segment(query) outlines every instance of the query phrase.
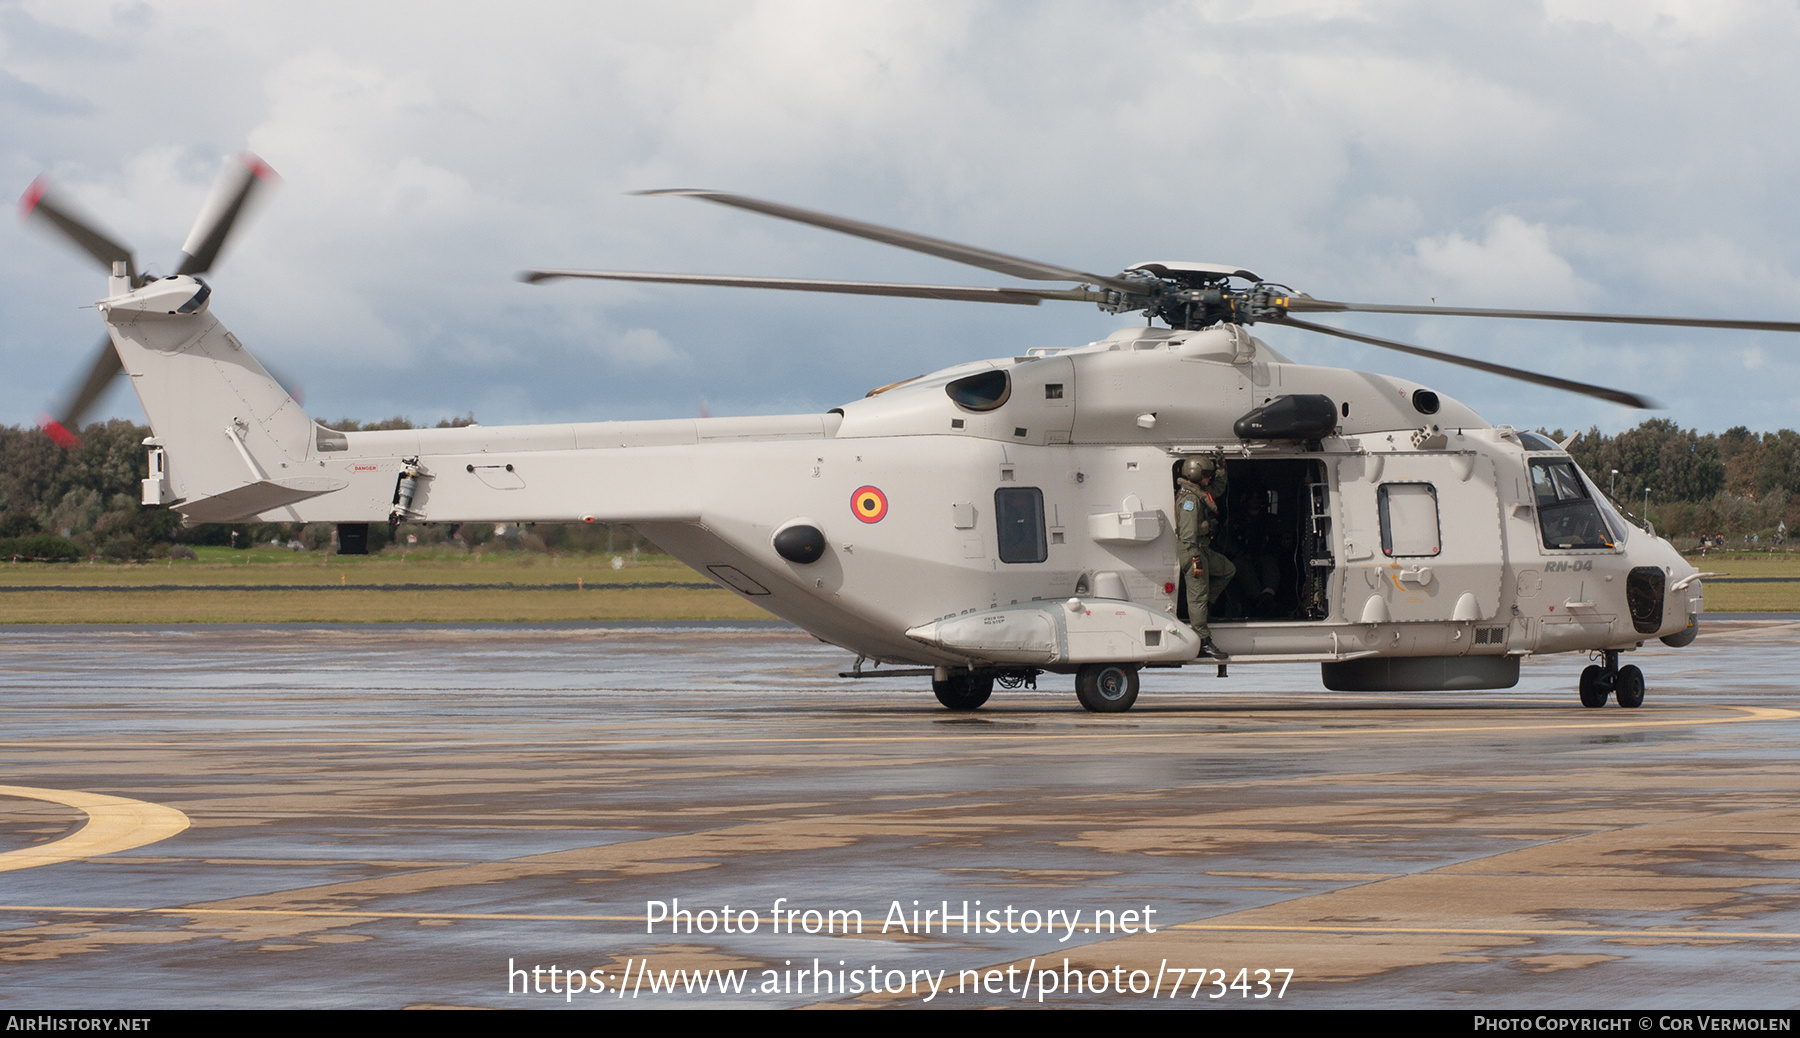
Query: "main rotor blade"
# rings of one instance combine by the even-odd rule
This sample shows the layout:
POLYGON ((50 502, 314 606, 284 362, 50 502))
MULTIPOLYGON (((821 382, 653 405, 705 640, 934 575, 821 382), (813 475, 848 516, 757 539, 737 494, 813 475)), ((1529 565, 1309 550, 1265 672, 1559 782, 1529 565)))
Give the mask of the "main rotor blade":
POLYGON ((1674 317, 1553 311, 1348 303, 1315 299, 1301 295, 1288 298, 1285 305, 1288 311, 1294 313, 1357 312, 1439 316, 1464 316, 1559 321, 1795 332, 1800 332, 1800 322, 1674 317))
POLYGON ((580 278, 659 283, 691 284, 880 296, 924 298, 1036 306, 1043 299, 1094 301, 1104 298, 1104 293, 1081 289, 994 288, 985 287, 863 282, 830 280, 583 270, 527 270, 519 273, 518 279, 529 284, 564 278, 580 278))
POLYGON ((80 446, 81 442, 77 432, 91 407, 106 390, 115 377, 122 373, 122 364, 110 338, 106 336, 102 338, 83 382, 76 391, 53 416, 46 415, 40 421, 40 427, 59 445, 70 449, 80 446))
POLYGON ((1560 378, 1526 370, 1441 352, 1393 340, 1299 320, 1289 317, 1275 323, 1347 339, 1479 370, 1501 376, 1645 409, 1660 406, 1647 398, 1628 392, 1560 378))
POLYGON ((183 255, 176 274, 201 274, 207 272, 215 262, 235 223, 258 188, 279 180, 273 170, 256 155, 246 153, 236 158, 221 175, 183 246, 183 255))
POLYGON ((1142 286, 1123 279, 1107 277, 869 223, 727 193, 700 189, 659 189, 635 193, 648 196, 687 196, 761 213, 851 235, 1030 280, 1071 281, 1102 285, 1127 292, 1142 290, 1142 286))
POLYGON ((130 250, 96 226, 92 220, 80 214, 54 193, 47 179, 39 176, 28 188, 20 200, 21 218, 28 220, 37 218, 57 228, 75 244, 94 258, 110 274, 114 262, 123 260, 127 265, 127 272, 135 282, 136 275, 135 260, 130 250))

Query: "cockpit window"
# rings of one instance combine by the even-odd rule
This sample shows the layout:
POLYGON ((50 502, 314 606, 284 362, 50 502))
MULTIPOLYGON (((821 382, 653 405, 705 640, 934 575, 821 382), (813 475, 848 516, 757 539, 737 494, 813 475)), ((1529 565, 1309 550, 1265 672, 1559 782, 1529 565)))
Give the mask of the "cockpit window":
POLYGON ((1533 459, 1529 465, 1544 547, 1555 549, 1609 549, 1615 547, 1615 538, 1602 517, 1600 510, 1572 461, 1552 459, 1533 459))
POLYGON ((993 369, 960 378, 948 383, 945 388, 951 399, 965 409, 978 412, 991 411, 1003 405, 1010 396, 1010 378, 1005 370, 993 369))
POLYGON ((1596 502, 1613 536, 1615 545, 1623 545, 1627 542, 1631 525, 1620 514, 1617 509, 1587 476, 1584 471, 1582 474, 1591 496, 1596 502))
POLYGON ((1522 431, 1517 434, 1523 447, 1529 451, 1557 451, 1562 450, 1559 446, 1542 435, 1526 431, 1522 431))

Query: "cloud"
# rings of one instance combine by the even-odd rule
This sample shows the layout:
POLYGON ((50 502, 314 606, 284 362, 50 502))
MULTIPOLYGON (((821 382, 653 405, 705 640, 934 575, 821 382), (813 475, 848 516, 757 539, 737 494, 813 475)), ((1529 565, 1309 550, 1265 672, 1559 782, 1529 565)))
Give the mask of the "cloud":
POLYGON ((1529 224, 1515 216, 1503 214, 1490 219, 1483 238, 1476 242, 1456 233, 1415 241, 1416 259, 1435 295, 1448 306, 1452 300, 1466 303, 1485 300, 1511 300, 1514 306, 1540 309, 1579 306, 1594 294, 1594 287, 1578 277, 1569 263, 1554 251, 1546 225, 1529 224))
MULTIPOLYGON (((1332 299, 1730 312, 1747 284, 1759 315, 1800 314, 1799 142, 1778 131, 1800 107, 1796 14, 1784 4, 1550 1, 1548 5, 1317 0, 1126 5, 729 2, 634 6, 551 2, 507 10, 464 3, 272 6, 156 1, 128 8, 31 2, 0 9, 0 171, 21 189, 42 169, 159 266, 178 248, 225 155, 250 147, 274 164, 286 183, 246 227, 214 280, 219 317, 306 382, 311 400, 331 414, 457 413, 477 405, 484 422, 689 413, 702 395, 721 413, 825 408, 924 369, 1101 337, 1120 320, 1077 305, 1020 308, 658 286, 519 286, 513 271, 543 265, 1005 284, 1001 276, 716 206, 626 196, 632 188, 722 187, 1107 273, 1149 257, 1231 261, 1332 299)), ((0 422, 27 421, 68 373, 42 368, 44 343, 92 341, 93 273, 61 247, 0 226, 0 362, 21 375, 0 385, 0 422)), ((1791 343, 1599 328, 1507 330, 1498 322, 1410 322, 1392 332, 1492 357, 1554 341, 1564 363, 1633 376, 1665 349, 1762 348, 1770 380, 1800 377, 1791 343)), ((1703 363, 1665 396, 1684 425, 1792 424, 1784 409, 1703 363)), ((1459 369, 1437 385, 1483 409, 1537 407, 1544 394, 1459 369)), ((1542 406, 1566 425, 1623 420, 1608 406, 1558 396, 1542 406)))
POLYGON ((691 359, 654 328, 630 328, 612 339, 601 351, 610 359, 621 366, 637 369, 686 369, 691 359))
POLYGON ((1691 43, 1729 38, 1754 23, 1766 26, 1790 19, 1792 14, 1791 6, 1753 2, 1722 2, 1718 0, 1545 0, 1544 12, 1550 24, 1588 24, 1602 26, 1641 45, 1657 48, 1672 56, 1691 43))
POLYGON ((92 105, 81 99, 68 97, 39 87, 4 69, 0 69, 0 103, 42 116, 66 116, 84 114, 92 110, 92 105))

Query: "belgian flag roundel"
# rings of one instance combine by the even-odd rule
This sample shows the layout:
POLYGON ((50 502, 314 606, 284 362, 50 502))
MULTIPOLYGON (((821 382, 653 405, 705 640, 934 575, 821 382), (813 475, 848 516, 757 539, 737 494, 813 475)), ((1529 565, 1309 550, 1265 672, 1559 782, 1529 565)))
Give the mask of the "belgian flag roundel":
POLYGON ((862 486, 854 492, 851 499, 852 511, 861 522, 873 524, 880 521, 887 514, 888 504, 886 496, 879 488, 872 486, 862 486))

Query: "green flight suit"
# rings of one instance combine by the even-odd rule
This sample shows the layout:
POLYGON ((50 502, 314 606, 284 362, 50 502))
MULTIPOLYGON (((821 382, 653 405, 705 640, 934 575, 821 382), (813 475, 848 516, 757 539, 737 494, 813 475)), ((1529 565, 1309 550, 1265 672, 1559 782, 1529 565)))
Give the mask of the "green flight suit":
POLYGON ((1210 605, 1220 597, 1233 579, 1236 569, 1232 562, 1213 548, 1214 540, 1222 530, 1226 497, 1225 468, 1220 464, 1209 486, 1205 487, 1185 479, 1178 479, 1175 503, 1175 521, 1181 569, 1185 579, 1189 623, 1201 638, 1210 638, 1208 619, 1210 605))

